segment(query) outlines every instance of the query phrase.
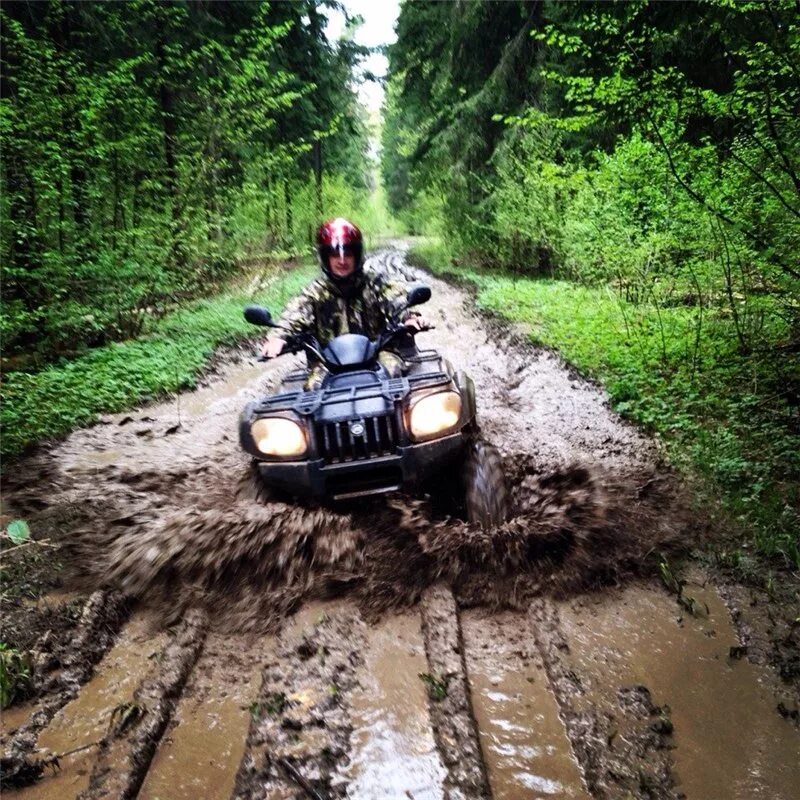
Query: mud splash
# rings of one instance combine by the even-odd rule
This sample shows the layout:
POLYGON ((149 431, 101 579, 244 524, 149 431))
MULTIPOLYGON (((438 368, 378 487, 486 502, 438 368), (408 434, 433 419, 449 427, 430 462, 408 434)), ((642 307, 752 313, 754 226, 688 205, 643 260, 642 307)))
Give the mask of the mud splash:
POLYGON ((94 529, 77 534, 74 564, 81 564, 83 554, 93 553, 90 570, 77 568, 78 580, 118 586, 122 591, 164 609, 168 622, 181 616, 188 605, 201 605, 214 611, 216 624, 230 630, 274 631, 280 622, 305 596, 328 596, 350 580, 360 559, 360 536, 345 517, 278 504, 255 506, 249 502, 238 502, 224 510, 196 508, 174 513, 161 521, 113 527, 101 532, 94 529))
POLYGON ((515 515, 504 526, 488 532, 451 518, 437 518, 428 502, 405 497, 376 501, 349 512, 257 501, 260 488, 248 471, 237 483, 219 474, 190 507, 158 518, 151 509, 116 518, 105 528, 90 527, 76 532, 65 548, 81 586, 107 585, 164 609, 168 621, 179 618, 186 607, 201 605, 211 611, 214 626, 229 630, 276 631, 281 619, 306 599, 351 594, 367 619, 417 602, 426 587, 446 578, 463 604, 522 608, 532 597, 543 594, 564 596, 645 573, 651 568, 650 554, 675 548, 679 540, 673 513, 670 526, 664 523, 663 504, 675 504, 668 491, 649 482, 639 485, 611 480, 581 466, 536 476, 528 459, 509 459, 514 491, 515 515))

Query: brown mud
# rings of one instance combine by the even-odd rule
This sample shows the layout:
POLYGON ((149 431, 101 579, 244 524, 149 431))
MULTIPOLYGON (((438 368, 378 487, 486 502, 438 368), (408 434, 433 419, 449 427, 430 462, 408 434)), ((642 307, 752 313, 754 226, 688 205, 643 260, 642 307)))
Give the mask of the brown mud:
POLYGON ((578 599, 561 605, 557 613, 569 649, 562 656, 579 679, 594 708, 612 708, 619 686, 647 687, 654 703, 667 704, 674 733, 671 737, 673 773, 678 789, 690 798, 745 800, 764 798, 787 800, 796 795, 800 782, 800 739, 788 722, 775 713, 775 703, 768 673, 738 655, 739 642, 723 601, 712 587, 695 583, 687 585, 685 595, 692 598, 692 614, 658 588, 636 585, 595 597, 578 599))
MULTIPOLYGON (((86 719, 113 715, 85 684, 115 638, 131 602, 151 621, 158 655, 92 747, 68 758, 82 758, 80 781, 61 796, 160 797, 202 795, 243 798, 348 797, 621 797, 702 797, 680 748, 698 721, 682 715, 684 688, 659 679, 661 665, 651 661, 645 674, 631 672, 642 647, 655 647, 652 635, 630 644, 597 692, 591 682, 596 659, 611 659, 628 633, 612 626, 596 641, 578 637, 571 610, 589 619, 594 598, 609 602, 608 619, 625 603, 616 587, 656 574, 660 560, 686 551, 700 539, 676 480, 660 466, 656 445, 611 412, 603 393, 547 352, 524 346, 475 314, 466 294, 428 276, 435 294, 425 313, 438 324, 419 344, 438 348, 475 379, 482 434, 501 450, 512 499, 512 517, 500 528, 486 532, 444 515, 435 498, 394 496, 331 509, 278 502, 261 489, 237 443, 236 416, 247 401, 264 394, 299 363, 296 357, 258 366, 242 347, 217 360, 217 373, 203 388, 156 405, 113 416, 19 462, 3 486, 6 507, 30 523, 35 535, 58 544, 59 575, 37 578, 37 584, 93 594, 81 621, 18 602, 8 628, 37 653, 36 712, 6 743, 4 781, 20 783, 43 775, 50 751, 41 749, 60 709, 87 691, 86 719), (241 642, 235 658, 222 642, 241 642)), ((777 760, 797 745, 797 694, 742 670, 736 697, 724 699, 740 711, 770 717, 776 757, 765 751, 749 774, 762 794, 785 789, 764 775, 785 775, 777 760), (759 705, 745 699, 767 684, 759 705)), ((731 586, 726 594, 746 657, 777 664, 745 599, 731 586)), ((655 635, 669 638, 672 616, 681 609, 672 597, 630 600, 634 625, 639 602, 665 622, 655 635)), ((686 653, 702 662, 705 641, 694 636, 660 652, 660 659, 679 671, 686 653)), ((786 679, 800 684, 792 662, 794 630, 777 626, 786 679)), ((409 279, 417 277, 398 249, 377 255, 376 263, 409 279)), ((725 743, 724 720, 710 715, 710 739, 725 743)), ((46 776, 28 795, 48 797, 46 776)), ((725 680, 709 684, 709 692, 724 692, 725 680)))
POLYGON ((261 666, 273 652, 272 639, 251 641, 249 637, 211 634, 206 641, 200 658, 184 691, 138 796, 142 800, 195 800, 201 796, 204 800, 227 800, 233 790, 236 774, 243 755, 253 706, 257 700, 261 666))
MULTIPOLYGON (((10 752, 17 756, 32 753, 22 768, 36 769, 43 779, 37 784, 14 793, 15 797, 60 800, 67 797, 75 797, 89 786, 92 768, 99 746, 108 731, 114 710, 132 702, 137 683, 146 675, 151 663, 150 658, 158 653, 164 641, 163 635, 153 635, 152 622, 145 614, 136 614, 123 629, 110 651, 103 658, 90 681, 77 692, 44 723, 43 717, 51 711, 47 704, 35 712, 29 721, 19 729, 11 743, 10 752)), ((5 774, 5 780, 13 779, 13 775, 5 774)), ((64 699, 60 693, 53 698, 64 699)), ((9 766, 18 767, 13 760, 9 766)))
POLYGON ((157 746, 174 710, 175 701, 181 692, 202 648, 207 627, 206 612, 191 608, 174 630, 168 632, 169 639, 165 647, 157 656, 147 676, 136 689, 130 703, 116 709, 112 715, 108 730, 100 744, 87 789, 80 794, 80 800, 95 800, 110 796, 124 798, 135 798, 145 778, 157 746))
POLYGON ((471 705, 471 697, 467 680, 462 637, 455 599, 449 588, 441 584, 430 588, 423 598, 421 609, 423 631, 429 667, 428 679, 432 722, 435 736, 447 773, 443 786, 445 800, 490 798, 487 774, 481 755, 479 740, 471 705))
POLYGON ((339 774, 347 763, 348 744, 352 729, 350 697, 356 685, 357 668, 363 663, 365 624, 354 607, 347 604, 308 604, 281 633, 274 658, 265 667, 258 699, 253 709, 246 751, 237 778, 233 796, 236 800, 299 796, 344 797, 347 783, 339 774))

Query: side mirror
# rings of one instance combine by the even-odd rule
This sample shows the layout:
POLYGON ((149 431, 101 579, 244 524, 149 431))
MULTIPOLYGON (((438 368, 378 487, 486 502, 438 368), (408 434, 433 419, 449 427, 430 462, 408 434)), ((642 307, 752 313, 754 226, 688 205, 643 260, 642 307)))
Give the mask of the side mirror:
POLYGON ((274 326, 270 312, 264 307, 256 305, 249 305, 244 310, 244 316, 247 322, 256 325, 270 327, 274 326))
POLYGON ((419 305, 428 302, 431 296, 431 290, 429 286, 422 284, 418 284, 409 289, 407 295, 407 306, 409 307, 419 305))

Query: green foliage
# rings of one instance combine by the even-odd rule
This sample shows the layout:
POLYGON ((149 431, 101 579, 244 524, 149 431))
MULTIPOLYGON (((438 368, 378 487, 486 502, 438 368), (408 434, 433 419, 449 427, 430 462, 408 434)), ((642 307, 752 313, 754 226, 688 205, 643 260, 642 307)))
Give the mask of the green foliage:
POLYGON ((800 239, 800 34, 794 2, 742 3, 714 0, 705 3, 661 4, 641 1, 625 3, 539 3, 524 20, 499 4, 459 4, 459 10, 426 3, 405 4, 400 17, 397 44, 391 48, 383 170, 392 204, 413 225, 420 197, 441 197, 417 232, 441 236, 441 243, 423 245, 433 263, 475 282, 482 307, 528 325, 535 340, 559 349, 570 362, 605 382, 616 409, 658 433, 676 463, 705 477, 709 497, 721 497, 729 513, 752 530, 758 549, 798 565, 798 409, 800 405, 800 272, 795 261, 800 239), (490 42, 472 66, 464 64, 489 15, 508 25, 504 42, 490 42), (519 32, 527 37, 527 73, 519 72, 519 32))
POLYGON ((335 191, 323 207, 316 199, 315 148, 321 151, 324 186, 340 188, 349 208, 368 206, 370 164, 366 122, 353 88, 354 69, 367 51, 348 40, 331 43, 325 38, 325 3, 314 0, 279 3, 256 2, 202 3, 136 0, 126 3, 80 3, 55 0, 31 4, 9 0, 1 10, 3 92, 0 101, 0 134, 5 142, 0 180, 0 254, 4 299, 0 325, 6 355, 39 367, 57 357, 138 335, 146 319, 218 288, 248 259, 265 255, 307 253, 322 213, 339 213, 335 191))
POLYGON ((32 670, 29 656, 20 652, 4 643, 0 642, 0 708, 6 708, 19 696, 25 693, 29 688, 32 675, 32 670))
POLYGON ((654 305, 628 301, 608 286, 582 286, 566 281, 528 278, 454 263, 440 243, 429 243, 414 249, 411 256, 438 272, 455 274, 476 286, 478 307, 512 321, 526 324, 534 342, 557 349, 573 366, 605 383, 615 410, 656 433, 674 463, 705 477, 710 497, 721 497, 727 508, 744 524, 752 526, 757 545, 762 552, 783 557, 791 564, 799 566, 796 534, 800 455, 789 423, 793 413, 791 400, 780 393, 786 380, 772 362, 740 352, 725 320, 709 318, 699 330, 696 324, 697 307, 654 305), (758 386, 759 392, 744 389, 758 386))
MULTIPOLYGON (((228 292, 209 299, 195 302, 154 322, 151 329, 139 338, 94 349, 83 356, 50 366, 36 373, 13 372, 6 375, 2 388, 2 444, 4 456, 18 454, 28 445, 41 440, 59 438, 77 426, 89 424, 101 413, 113 412, 194 386, 197 376, 207 365, 216 347, 255 335, 254 328, 243 320, 242 307, 253 299, 243 292, 228 292)), ((263 295, 255 298, 276 312, 316 274, 316 266, 307 265, 302 268, 276 274, 263 295)))
POLYGON ((266 700, 262 707, 270 716, 280 716, 289 704, 289 702, 285 694, 281 692, 273 692, 268 695, 266 700))
POLYGON ((420 673, 418 676, 424 683, 428 692, 429 698, 435 702, 439 702, 443 700, 447 697, 448 693, 450 679, 450 675, 439 676, 428 673, 420 673))
POLYGON ((9 523, 6 530, 6 534, 13 545, 19 545, 30 539, 30 530, 28 524, 23 520, 18 519, 9 523))

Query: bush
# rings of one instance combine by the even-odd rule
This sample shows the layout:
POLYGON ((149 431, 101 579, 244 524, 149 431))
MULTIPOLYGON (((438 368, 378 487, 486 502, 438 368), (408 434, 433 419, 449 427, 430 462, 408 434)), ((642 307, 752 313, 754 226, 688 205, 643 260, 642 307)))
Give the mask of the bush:
MULTIPOLYGON (((218 346, 253 336, 254 328, 243 320, 242 307, 253 299, 242 292, 231 292, 194 303, 155 322, 150 331, 140 338, 96 348, 83 356, 56 364, 34 373, 11 372, 6 375, 2 388, 2 452, 4 456, 16 455, 33 442, 63 436, 74 428, 95 421, 99 414, 119 411, 136 404, 150 401, 165 394, 191 388, 218 346)), ((299 269, 277 273, 259 300, 276 312, 315 275, 315 267, 309 264, 299 269)))
POLYGON ((454 263, 440 243, 429 241, 411 251, 416 261, 440 273, 454 273, 476 286, 478 307, 508 320, 526 324, 532 341, 555 349, 580 371, 603 382, 617 411, 655 433, 674 464, 701 477, 710 498, 721 498, 727 509, 743 524, 752 526, 759 549, 769 555, 780 554, 790 563, 800 568, 796 533, 800 456, 791 426, 792 415, 791 398, 781 394, 786 379, 771 361, 740 353, 725 320, 711 320, 698 331, 694 325, 695 308, 682 306, 667 307, 629 302, 607 286, 580 286, 568 281, 526 278, 454 263), (687 353, 686 331, 699 338, 698 350, 703 354, 699 361, 687 353), (748 386, 759 387, 757 392, 746 390, 748 386))

